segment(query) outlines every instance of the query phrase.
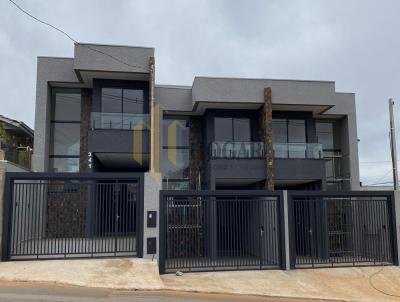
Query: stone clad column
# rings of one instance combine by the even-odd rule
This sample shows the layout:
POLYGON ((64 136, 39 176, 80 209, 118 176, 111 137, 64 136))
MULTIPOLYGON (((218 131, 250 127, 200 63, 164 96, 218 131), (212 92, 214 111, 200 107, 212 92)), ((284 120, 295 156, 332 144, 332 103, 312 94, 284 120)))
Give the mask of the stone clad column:
POLYGON ((82 89, 81 100, 81 112, 80 135, 80 153, 79 172, 88 172, 92 169, 89 168, 88 143, 88 133, 90 129, 91 118, 92 98, 92 93, 91 89, 82 89))
POLYGON ((201 184, 202 178, 201 180, 203 168, 203 154, 204 150, 203 146, 202 129, 202 121, 201 117, 197 116, 192 116, 190 119, 190 134, 189 138, 190 146, 189 176, 190 180, 190 189, 195 190, 201 190, 201 184))
POLYGON ((261 136, 264 143, 264 152, 266 167, 266 179, 264 185, 265 190, 274 191, 274 182, 273 159, 273 152, 272 129, 272 91, 270 87, 266 87, 268 88, 264 88, 264 102, 263 106, 261 110, 261 123, 262 125, 261 136))

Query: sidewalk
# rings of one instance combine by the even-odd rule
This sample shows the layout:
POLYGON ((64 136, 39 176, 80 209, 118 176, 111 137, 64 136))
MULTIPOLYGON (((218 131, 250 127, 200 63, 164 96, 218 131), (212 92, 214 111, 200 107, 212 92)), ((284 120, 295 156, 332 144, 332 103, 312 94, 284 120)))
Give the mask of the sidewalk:
MULTIPOLYGON (((277 297, 304 298, 309 299, 328 299, 342 301, 400 301, 400 298, 396 298, 385 295, 372 288, 369 282, 369 276, 379 271, 382 267, 348 268, 294 270, 290 271, 253 271, 231 272, 186 273, 179 277, 172 274, 158 276, 158 262, 145 259, 90 259, 88 260, 62 260, 10 262, 0 262, 0 281, 13 281, 46 282, 91 287, 130 290, 170 290, 206 293, 238 294, 277 297)), ((373 277, 372 282, 379 289, 395 295, 400 295, 400 267, 385 267, 383 271, 373 277)))

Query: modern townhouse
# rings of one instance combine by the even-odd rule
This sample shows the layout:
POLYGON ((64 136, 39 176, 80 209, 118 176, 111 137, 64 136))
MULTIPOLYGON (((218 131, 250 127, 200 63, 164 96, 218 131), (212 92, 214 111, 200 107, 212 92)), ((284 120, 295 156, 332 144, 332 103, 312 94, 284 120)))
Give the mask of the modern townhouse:
POLYGON ((27 258, 117 256, 157 257, 160 262, 160 271, 256 268, 279 268, 354 263, 397 263, 396 234, 393 214, 394 195, 389 192, 360 192, 355 97, 353 93, 335 92, 335 82, 292 80, 195 77, 191 86, 156 85, 155 81, 156 63, 153 48, 88 44, 75 44, 74 58, 39 57, 37 67, 35 131, 33 169, 38 173, 9 175, 10 201, 19 198, 29 205, 35 198, 34 209, 11 203, 8 209, 10 217, 6 223, 9 244, 3 251, 7 258, 27 258), (33 181, 32 187, 26 187, 26 180, 33 181), (30 223, 34 228, 25 229, 24 223, 30 223))

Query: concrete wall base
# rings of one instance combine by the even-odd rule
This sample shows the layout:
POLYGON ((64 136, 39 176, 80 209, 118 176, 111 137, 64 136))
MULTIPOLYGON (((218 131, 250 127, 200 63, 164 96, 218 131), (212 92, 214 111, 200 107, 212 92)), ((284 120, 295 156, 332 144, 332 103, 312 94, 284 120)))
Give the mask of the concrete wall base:
POLYGON ((143 258, 153 258, 158 259, 159 251, 159 215, 160 217, 159 208, 159 192, 162 188, 162 182, 161 173, 156 173, 148 172, 144 174, 144 203, 143 224, 143 258), (156 238, 157 250, 156 254, 147 254, 147 238, 156 238), (156 211, 157 215, 157 222, 156 227, 147 227, 147 219, 148 211, 156 211))

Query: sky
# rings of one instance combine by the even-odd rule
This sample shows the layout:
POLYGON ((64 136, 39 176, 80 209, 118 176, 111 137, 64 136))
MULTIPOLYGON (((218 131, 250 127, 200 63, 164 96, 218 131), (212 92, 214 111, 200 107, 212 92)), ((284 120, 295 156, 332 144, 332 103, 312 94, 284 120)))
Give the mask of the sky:
MULTIPOLYGON (((333 1, 309 0, 158 0, 77 0, 60 1, 16 0, 14 1, 37 17, 62 29, 79 42, 155 47, 156 61, 156 84, 192 85, 194 76, 210 76, 317 80, 332 80, 336 82, 336 92, 352 92, 356 94, 360 168, 361 179, 364 184, 391 182, 391 165, 390 161, 388 97, 394 98, 397 110, 396 125, 400 132, 400 6, 399 0, 337 0, 333 1)), ((0 0, 0 86, 2 93, 0 100, 0 114, 20 120, 33 127, 34 119, 36 72, 36 56, 73 57, 73 43, 61 34, 37 22, 20 12, 7 0, 0 0)))

